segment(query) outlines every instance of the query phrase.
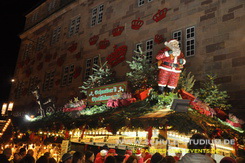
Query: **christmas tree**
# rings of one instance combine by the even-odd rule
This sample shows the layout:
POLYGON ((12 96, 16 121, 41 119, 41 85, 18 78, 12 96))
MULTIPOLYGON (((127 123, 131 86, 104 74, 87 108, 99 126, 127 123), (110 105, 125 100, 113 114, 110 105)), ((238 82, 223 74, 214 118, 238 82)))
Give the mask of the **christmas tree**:
POLYGON ((152 87, 157 84, 157 73, 158 69, 157 68, 157 64, 153 64, 149 63, 149 60, 147 59, 146 52, 142 52, 141 48, 139 46, 139 52, 137 51, 135 51, 135 56, 131 57, 134 59, 131 61, 127 61, 127 64, 128 62, 130 68, 130 72, 126 74, 128 81, 130 81, 130 83, 132 87, 132 91, 135 91, 139 89, 145 89, 151 87, 152 87))
POLYGON ((217 79, 216 75, 207 75, 207 81, 203 83, 203 88, 201 88, 198 90, 199 94, 199 98, 206 103, 212 108, 218 108, 222 110, 226 110, 230 109, 231 105, 229 104, 227 104, 227 100, 229 97, 226 91, 221 91, 220 89, 220 85, 216 84, 215 83, 215 79, 217 79))
POLYGON ((86 94, 87 90, 88 89, 101 86, 103 85, 110 84, 114 82, 114 78, 112 76, 112 72, 108 67, 106 62, 102 65, 100 61, 100 66, 96 64, 94 64, 94 68, 92 68, 93 72, 93 74, 88 77, 90 78, 86 79, 88 80, 82 83, 84 84, 80 87, 78 87, 82 89, 81 93, 82 92, 86 94))
POLYGON ((193 93, 193 89, 192 89, 194 85, 196 80, 194 79, 194 75, 191 74, 191 72, 188 73, 188 75, 185 69, 181 74, 179 79, 177 88, 178 90, 181 89, 187 91, 185 92, 193 93))

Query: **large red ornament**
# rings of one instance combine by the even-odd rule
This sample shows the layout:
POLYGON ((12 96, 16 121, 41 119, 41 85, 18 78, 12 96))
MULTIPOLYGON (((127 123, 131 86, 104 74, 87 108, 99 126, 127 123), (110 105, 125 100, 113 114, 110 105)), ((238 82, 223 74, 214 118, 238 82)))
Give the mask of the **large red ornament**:
POLYGON ((78 44, 77 43, 73 43, 68 49, 68 50, 70 53, 74 52, 77 48, 78 44))
POLYGON ((144 22, 142 19, 141 21, 139 17, 138 19, 132 21, 131 24, 131 28, 135 30, 139 30, 142 25, 144 24, 144 22))
POLYGON ((160 22, 159 21, 165 18, 168 10, 169 9, 165 8, 161 10, 157 10, 159 11, 153 16, 153 20, 156 22, 160 22))
POLYGON ((127 46, 125 45, 121 45, 123 46, 119 46, 117 49, 117 46, 114 46, 114 52, 113 52, 109 55, 108 56, 106 59, 107 60, 109 65, 111 65, 111 67, 113 67, 125 60, 125 56, 127 51, 127 46))
POLYGON ((125 26, 120 26, 118 25, 117 27, 112 30, 112 34, 114 37, 117 36, 121 35, 122 31, 123 33, 124 27, 125 26))
POLYGON ((99 36, 97 35, 95 35, 89 39, 90 46, 91 45, 92 45, 96 44, 99 38, 99 36))
POLYGON ((105 39, 99 42, 99 49, 105 49, 110 45, 110 41, 105 39))
POLYGON ((158 44, 162 43, 164 39, 162 35, 156 34, 154 40, 155 43, 158 44))

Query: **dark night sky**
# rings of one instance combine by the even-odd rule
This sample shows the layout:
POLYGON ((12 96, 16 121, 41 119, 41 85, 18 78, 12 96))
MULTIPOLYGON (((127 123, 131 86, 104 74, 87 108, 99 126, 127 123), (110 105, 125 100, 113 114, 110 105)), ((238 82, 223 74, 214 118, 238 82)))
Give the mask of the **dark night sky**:
POLYGON ((10 90, 11 85, 10 81, 14 74, 15 67, 19 49, 20 44, 20 40, 18 36, 23 31, 25 20, 25 14, 32 9, 38 4, 45 0, 1 0, 0 3, 0 21, 1 19, 0 28, 1 34, 0 39, 1 37, 0 50, 0 104, 5 101, 7 102, 10 90))

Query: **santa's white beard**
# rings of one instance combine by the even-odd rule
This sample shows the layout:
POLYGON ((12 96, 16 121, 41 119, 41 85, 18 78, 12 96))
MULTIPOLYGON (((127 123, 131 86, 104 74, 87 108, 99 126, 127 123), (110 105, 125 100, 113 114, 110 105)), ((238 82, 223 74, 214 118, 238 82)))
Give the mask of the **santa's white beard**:
POLYGON ((180 56, 180 52, 182 52, 178 49, 173 49, 173 56, 176 57, 180 56))

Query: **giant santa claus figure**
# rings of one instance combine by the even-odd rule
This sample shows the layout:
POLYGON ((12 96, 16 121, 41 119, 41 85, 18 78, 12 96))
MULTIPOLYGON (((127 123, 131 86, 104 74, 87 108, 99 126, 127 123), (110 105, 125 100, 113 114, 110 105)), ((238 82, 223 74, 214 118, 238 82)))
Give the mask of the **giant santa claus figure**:
POLYGON ((159 68, 158 83, 159 88, 159 92, 162 93, 164 92, 165 87, 167 87, 170 89, 171 93, 177 86, 181 71, 183 67, 183 66, 186 62, 185 58, 184 60, 184 55, 181 51, 179 46, 179 42, 176 40, 171 40, 169 41, 164 43, 166 47, 166 48, 160 51, 156 57, 156 58, 160 63, 158 67, 159 68))

